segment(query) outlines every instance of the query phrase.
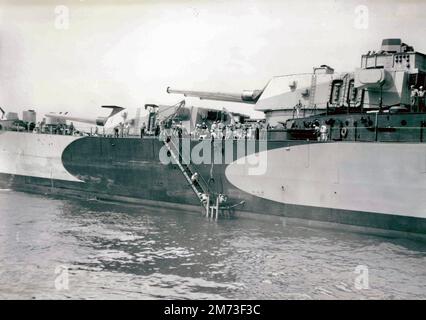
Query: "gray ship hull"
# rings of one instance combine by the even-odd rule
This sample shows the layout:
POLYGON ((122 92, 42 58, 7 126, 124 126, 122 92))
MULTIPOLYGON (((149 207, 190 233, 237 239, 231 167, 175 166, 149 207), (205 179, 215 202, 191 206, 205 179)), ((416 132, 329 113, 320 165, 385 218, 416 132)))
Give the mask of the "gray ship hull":
MULTIPOLYGON (((299 220, 398 231, 421 234, 426 234, 426 201, 424 195, 426 188, 426 145, 419 143, 389 143, 335 142, 325 143, 293 141, 268 141, 266 150, 261 151, 258 144, 251 152, 246 146, 246 154, 241 158, 236 143, 232 143, 232 161, 226 161, 226 153, 223 141, 215 141, 210 156, 212 160, 219 154, 222 163, 206 164, 192 164, 198 173, 209 181, 210 187, 219 193, 225 194, 236 215, 245 216, 259 215, 279 217, 283 223, 299 220), (266 166, 259 165, 253 157, 260 157, 264 153, 266 166)), ((10 132, 1 132, 0 137, 0 187, 25 191, 110 200, 132 202, 148 205, 203 212, 198 199, 175 163, 164 164, 158 159, 164 144, 156 139, 130 139, 90 137, 78 137, 10 132)), ((191 141, 191 151, 200 143, 191 141)))

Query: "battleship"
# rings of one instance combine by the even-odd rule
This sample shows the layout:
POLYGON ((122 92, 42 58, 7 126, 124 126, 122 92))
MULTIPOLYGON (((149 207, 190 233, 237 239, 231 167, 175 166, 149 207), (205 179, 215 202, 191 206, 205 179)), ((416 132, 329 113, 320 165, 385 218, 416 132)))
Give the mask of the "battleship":
POLYGON ((127 133, 123 125, 112 133, 101 132, 77 133, 70 121, 81 122, 102 126, 123 111, 119 106, 105 106, 112 110, 110 116, 91 119, 70 116, 64 113, 47 114, 42 126, 37 124, 34 110, 26 111, 21 121, 13 111, 4 116, 0 123, 0 187, 32 192, 135 203, 166 209, 170 208, 202 213, 207 216, 278 217, 284 221, 301 221, 426 235, 426 146, 425 142, 426 116, 424 89, 426 82, 426 56, 398 39, 383 39, 380 50, 362 54, 360 67, 351 72, 337 72, 327 64, 314 68, 312 73, 296 74, 273 77, 261 90, 245 90, 240 93, 208 92, 167 88, 167 93, 227 103, 226 108, 216 110, 187 106, 184 100, 173 106, 146 104, 146 117, 138 115, 127 122, 127 133), (230 111, 232 102, 244 103, 265 114, 264 119, 251 119, 246 115, 230 111))

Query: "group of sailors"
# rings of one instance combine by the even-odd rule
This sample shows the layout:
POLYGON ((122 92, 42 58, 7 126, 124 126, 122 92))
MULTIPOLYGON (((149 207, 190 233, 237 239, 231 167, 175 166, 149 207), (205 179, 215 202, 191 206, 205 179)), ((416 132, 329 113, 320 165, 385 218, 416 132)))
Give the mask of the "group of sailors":
MULTIPOLYGON (((203 204, 205 207, 208 203, 211 204, 211 201, 210 196, 205 193, 201 192, 197 192, 198 196, 200 200, 203 204)), ((228 201, 228 197, 224 194, 219 193, 215 195, 219 205, 222 205, 228 201)), ((196 184, 194 185, 199 185, 199 175, 196 171, 191 177, 191 183, 196 184)))
POLYGON ((121 122, 116 126, 114 128, 114 137, 117 138, 121 137, 121 138, 130 136, 130 127, 131 127, 129 122, 121 122))
POLYGON ((32 131, 33 133, 52 134, 62 135, 81 136, 107 136, 104 131, 100 133, 99 131, 99 127, 91 128, 88 132, 77 129, 72 122, 69 124, 62 123, 60 124, 46 124, 45 118, 40 122, 36 123, 32 131))
POLYGON ((419 86, 418 90, 413 84, 411 87, 411 103, 412 111, 415 112, 426 112, 425 95, 425 91, 423 87, 424 86, 419 86))
POLYGON ((318 123, 314 123, 313 125, 315 133, 316 136, 318 141, 324 142, 328 141, 328 136, 329 130, 327 126, 328 125, 323 124, 321 125, 318 123))
MULTIPOLYGON (((231 139, 235 140, 242 139, 252 139, 259 140, 265 135, 266 127, 259 119, 256 123, 245 123, 243 124, 238 122, 227 124, 221 121, 214 121, 209 127, 206 122, 196 124, 194 130, 190 132, 183 126, 181 121, 174 121, 169 129, 163 122, 159 124, 158 134, 160 138, 165 138, 168 136, 172 136, 180 138, 185 137, 185 138, 189 137, 196 140, 212 139, 213 140, 231 139)), ((142 134, 142 128, 141 130, 141 136, 142 134)))
MULTIPOLYGON (((141 124, 140 132, 141 138, 149 134, 161 139, 170 136, 181 138, 189 138, 197 140, 210 139, 214 140, 225 139, 237 140, 240 139, 252 139, 257 140, 265 138, 267 128, 264 123, 259 120, 257 122, 249 123, 242 123, 238 122, 227 124, 221 121, 213 121, 210 126, 205 122, 197 123, 193 131, 188 131, 181 121, 174 121, 168 125, 164 122, 158 123, 154 128, 154 132, 149 132, 145 123, 141 124)), ((45 119, 37 123, 33 128, 33 133, 43 133, 65 135, 74 135, 78 136, 82 135, 95 136, 111 136, 111 134, 99 133, 98 127, 86 133, 82 131, 77 130, 72 122, 69 124, 46 124, 45 119)), ((121 138, 130 137, 130 123, 126 122, 120 122, 113 130, 112 136, 116 138, 121 138)))
POLYGON ((77 131, 72 121, 69 125, 68 125, 64 123, 58 124, 46 124, 46 122, 44 118, 43 117, 43 121, 37 122, 33 128, 32 132, 35 133, 57 134, 60 135, 81 135, 80 131, 77 131))

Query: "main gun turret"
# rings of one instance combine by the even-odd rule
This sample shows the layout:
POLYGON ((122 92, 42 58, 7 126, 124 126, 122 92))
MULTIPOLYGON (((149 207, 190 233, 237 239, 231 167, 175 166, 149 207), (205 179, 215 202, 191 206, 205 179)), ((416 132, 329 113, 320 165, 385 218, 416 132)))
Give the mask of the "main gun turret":
POLYGON ((370 51, 361 57, 361 66, 351 72, 336 73, 333 68, 326 65, 313 69, 313 73, 295 74, 273 77, 262 90, 243 91, 239 93, 207 92, 201 91, 178 90, 167 88, 167 92, 203 99, 254 104, 255 110, 264 112, 268 121, 273 124, 285 121, 290 118, 299 117, 325 112, 349 113, 391 109, 398 110, 414 111, 420 109, 410 101, 410 88, 420 89, 420 87, 426 87, 426 55, 415 51, 413 47, 406 44, 399 39, 384 39, 380 51, 370 51))

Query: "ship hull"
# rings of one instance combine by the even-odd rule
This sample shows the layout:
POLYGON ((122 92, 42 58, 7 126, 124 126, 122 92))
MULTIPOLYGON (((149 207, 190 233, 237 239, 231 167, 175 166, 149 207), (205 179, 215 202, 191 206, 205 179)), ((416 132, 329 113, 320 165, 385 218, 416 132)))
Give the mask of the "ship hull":
MULTIPOLYGON (((211 146, 210 158, 212 163, 200 163, 192 161, 191 166, 208 181, 213 191, 227 195, 229 205, 234 205, 233 213, 240 216, 277 216, 282 222, 299 220, 422 234, 426 234, 426 204, 425 200, 426 148, 425 144, 391 143, 369 143, 347 142, 314 143, 303 141, 269 141, 265 150, 257 143, 251 151, 246 142, 243 157, 240 148, 234 141, 230 150, 225 147, 224 142, 216 141, 212 143, 205 141, 205 147, 211 146), (261 154, 266 154, 262 161, 261 154)), ((155 139, 122 139, 91 137, 72 137, 10 132, 2 132, 0 136, 0 187, 26 191, 53 194, 77 196, 87 199, 94 198, 138 203, 148 205, 202 212, 198 199, 183 176, 177 164, 161 162, 159 156, 164 150, 163 142, 155 139)), ((190 147, 191 151, 197 148, 198 142, 192 141, 190 147)))

